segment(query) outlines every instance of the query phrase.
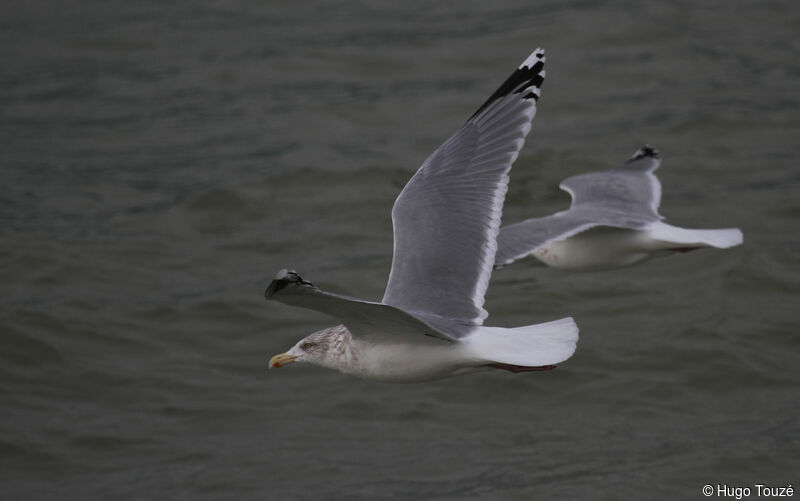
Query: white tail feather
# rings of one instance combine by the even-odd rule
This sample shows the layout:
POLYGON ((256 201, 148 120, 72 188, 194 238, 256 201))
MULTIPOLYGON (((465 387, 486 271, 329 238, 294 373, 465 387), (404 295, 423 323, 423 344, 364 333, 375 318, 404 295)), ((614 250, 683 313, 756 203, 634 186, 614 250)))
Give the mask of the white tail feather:
POLYGON ((707 246, 719 248, 727 248, 739 245, 743 242, 743 234, 738 228, 716 229, 690 229, 677 227, 661 222, 655 222, 649 228, 651 239, 679 246, 707 246))
POLYGON ((570 358, 575 351, 578 338, 578 328, 571 316, 550 322, 514 328, 481 327, 463 341, 471 354, 482 361, 529 367, 534 367, 557 364, 570 358))

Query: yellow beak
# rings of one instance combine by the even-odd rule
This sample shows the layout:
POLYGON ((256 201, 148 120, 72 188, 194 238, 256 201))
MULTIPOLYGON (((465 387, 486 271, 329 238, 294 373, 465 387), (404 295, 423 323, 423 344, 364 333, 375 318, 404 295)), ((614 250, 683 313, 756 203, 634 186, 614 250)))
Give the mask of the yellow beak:
POLYGON ((269 369, 278 368, 282 366, 293 362, 297 357, 290 355, 286 353, 282 353, 274 356, 269 360, 269 369))

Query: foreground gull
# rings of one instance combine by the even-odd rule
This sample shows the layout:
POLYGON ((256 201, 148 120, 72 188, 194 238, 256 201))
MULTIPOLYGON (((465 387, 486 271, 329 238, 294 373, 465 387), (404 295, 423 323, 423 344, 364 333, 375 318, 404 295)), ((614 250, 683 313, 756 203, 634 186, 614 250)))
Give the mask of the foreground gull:
POLYGON ((630 265, 648 258, 672 252, 684 252, 704 247, 728 248, 742 243, 743 237, 740 229, 686 229, 663 223, 658 211, 661 195, 661 185, 653 173, 660 165, 658 151, 644 146, 619 168, 569 177, 559 187, 570 194, 573 200, 569 209, 549 216, 531 219, 502 227, 498 239, 496 266, 503 266, 530 255, 552 267, 575 270, 603 269, 630 265))
POLYGON ((394 255, 388 282, 382 302, 370 302, 322 291, 293 272, 282 269, 268 287, 264 296, 287 304, 312 309, 329 315, 343 323, 308 335, 287 352, 271 358, 270 369, 294 362, 309 362, 363 378, 386 381, 424 381, 492 368, 503 369, 513 372, 547 370, 573 355, 579 332, 572 318, 515 328, 486 327, 481 325, 488 314, 482 306, 493 266, 503 202, 507 189, 508 173, 530 129, 544 75, 544 52, 537 48, 461 128, 428 157, 397 198, 392 211, 394 234, 394 255))

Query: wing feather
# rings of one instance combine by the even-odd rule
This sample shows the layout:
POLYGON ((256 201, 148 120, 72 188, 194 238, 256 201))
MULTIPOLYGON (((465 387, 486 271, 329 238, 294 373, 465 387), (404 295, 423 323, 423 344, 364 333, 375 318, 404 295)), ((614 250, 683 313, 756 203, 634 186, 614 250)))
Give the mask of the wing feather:
POLYGON ((573 176, 563 180, 559 187, 571 195, 572 201, 569 209, 549 216, 534 218, 502 227, 498 236, 498 247, 494 266, 504 266, 533 253, 540 247, 554 240, 563 240, 578 233, 600 226, 634 229, 642 229, 662 218, 658 213, 661 194, 660 183, 653 172, 660 166, 658 151, 646 145, 635 152, 631 158, 618 168, 573 176))
POLYGON ((407 336, 418 339, 420 335, 426 335, 454 342, 454 337, 442 332, 433 325, 436 319, 431 322, 427 322, 397 308, 386 304, 362 300, 321 290, 309 282, 302 279, 295 271, 281 270, 268 286, 264 296, 269 300, 275 300, 288 305, 314 310, 331 316, 346 326, 353 334, 358 336, 393 335, 407 336), (391 328, 391 333, 385 330, 391 328))
POLYGON ((509 170, 530 130, 544 74, 544 51, 536 49, 469 119, 463 126, 428 157, 397 198, 392 213, 394 232, 394 254, 389 280, 382 302, 427 318, 449 319, 453 332, 464 333, 481 324, 488 314, 483 308, 484 296, 494 262, 503 203, 507 188, 509 170))

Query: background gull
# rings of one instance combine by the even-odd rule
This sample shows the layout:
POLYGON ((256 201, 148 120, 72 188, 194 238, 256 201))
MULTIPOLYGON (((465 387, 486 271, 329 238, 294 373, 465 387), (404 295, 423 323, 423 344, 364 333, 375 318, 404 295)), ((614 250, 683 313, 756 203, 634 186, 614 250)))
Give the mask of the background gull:
POLYGON ((394 252, 389 279, 382 302, 365 301, 322 291, 292 271, 282 270, 267 288, 265 296, 287 304, 316 310, 334 317, 343 324, 309 334, 287 352, 271 358, 269 367, 278 367, 293 362, 309 362, 364 378, 392 381, 422 381, 495 367, 515 372, 549 369, 573 355, 579 331, 572 318, 508 329, 481 325, 488 314, 482 306, 493 266, 503 203, 507 189, 508 173, 529 132, 544 75, 544 51, 537 48, 460 128, 429 156, 401 192, 393 206, 394 252))
POLYGON ((666 224, 658 211, 661 195, 661 185, 653 172, 661 165, 657 150, 646 146, 639 150, 621 167, 600 172, 588 173, 567 178, 559 186, 573 198, 569 210, 543 217, 530 219, 501 228, 496 256, 496 266, 502 266, 531 255, 552 267, 575 270, 601 269, 630 265, 648 258, 673 252, 685 252, 704 247, 728 248, 742 243, 743 237, 740 229, 686 229, 666 224))

